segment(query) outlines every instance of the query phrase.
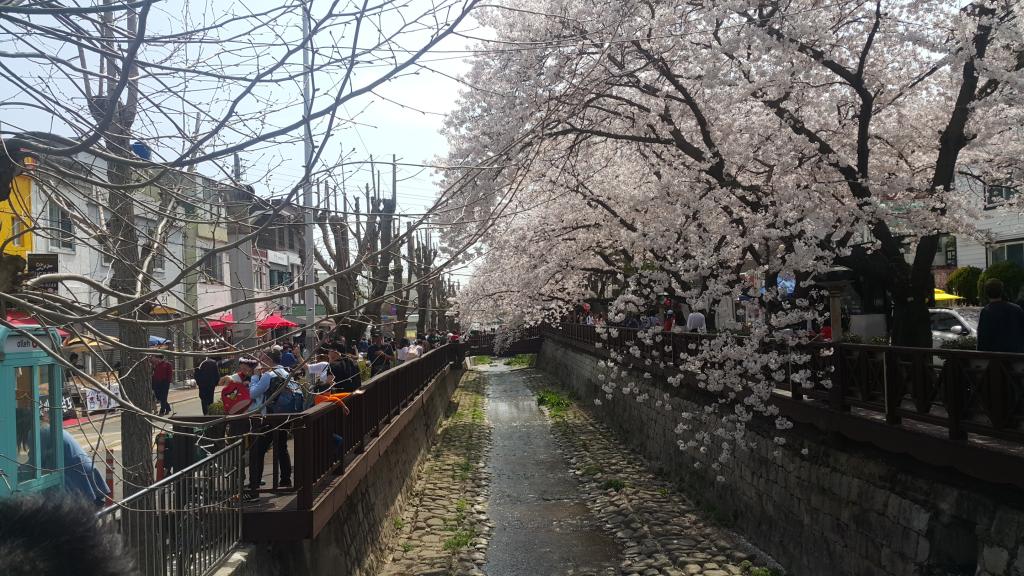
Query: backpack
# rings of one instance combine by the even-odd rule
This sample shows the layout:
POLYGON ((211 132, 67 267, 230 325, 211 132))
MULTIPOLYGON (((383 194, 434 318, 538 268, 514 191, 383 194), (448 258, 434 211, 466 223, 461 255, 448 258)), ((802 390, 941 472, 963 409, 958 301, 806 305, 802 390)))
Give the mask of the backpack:
POLYGON ((248 385, 236 376, 233 376, 231 382, 224 387, 221 392, 221 399, 224 406, 225 413, 231 415, 242 413, 248 410, 252 406, 252 401, 248 385))
POLYGON ((267 409, 268 413, 288 413, 301 412, 303 409, 303 399, 302 394, 297 391, 297 387, 287 378, 278 374, 276 370, 271 380, 266 393, 268 399, 267 409))

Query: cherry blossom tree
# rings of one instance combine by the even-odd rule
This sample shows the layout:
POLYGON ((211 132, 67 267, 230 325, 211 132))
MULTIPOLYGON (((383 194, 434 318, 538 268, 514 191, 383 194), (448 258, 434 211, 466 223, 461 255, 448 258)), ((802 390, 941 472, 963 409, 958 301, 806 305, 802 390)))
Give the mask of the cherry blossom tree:
MULTIPOLYGON (((539 1, 493 7, 482 20, 494 30, 464 81, 470 86, 447 127, 453 160, 492 163, 469 174, 475 184, 463 192, 463 210, 446 214, 452 243, 479 230, 487 209, 505 201, 504 223, 486 235, 483 262, 457 301, 463 319, 500 316, 516 324, 559 318, 586 298, 611 297, 613 321, 644 311, 663 292, 696 309, 745 296, 758 300, 764 313, 743 338, 722 333, 686 362, 692 375, 730 407, 732 423, 721 434, 738 438, 751 410, 774 415, 766 401, 781 359, 763 348, 765 339, 804 340, 792 327, 827 316, 813 277, 836 265, 848 266, 860 278, 879 283, 891 302, 892 341, 904 345, 931 346, 927 309, 933 294, 931 267, 941 232, 971 232, 969 203, 955 186, 959 167, 997 177, 1021 157, 1024 52, 1018 4, 986 1, 957 5, 946 2, 700 2, 696 3, 539 1), (779 276, 796 278, 795 296, 777 289, 779 276)), ((638 346, 658 347, 661 334, 642 332, 638 346)), ((796 377, 813 376, 809 363, 796 377)))

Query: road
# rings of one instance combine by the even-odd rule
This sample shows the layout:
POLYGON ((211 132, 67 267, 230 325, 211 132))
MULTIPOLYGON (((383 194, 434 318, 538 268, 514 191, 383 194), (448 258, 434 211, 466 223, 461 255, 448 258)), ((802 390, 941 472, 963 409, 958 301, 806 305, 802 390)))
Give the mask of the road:
MULTIPOLYGON (((101 413, 95 413, 83 417, 76 421, 65 421, 64 426, 88 453, 94 455, 96 465, 102 472, 106 471, 105 457, 107 449, 111 451, 116 462, 120 463, 122 442, 120 410, 101 413)), ((169 401, 178 416, 202 415, 197 389, 172 390, 169 395, 169 401)), ((121 498, 123 493, 120 475, 120 465, 115 465, 115 483, 114 490, 116 498, 121 498)), ((162 425, 154 428, 154 440, 156 434, 166 427, 162 425)))

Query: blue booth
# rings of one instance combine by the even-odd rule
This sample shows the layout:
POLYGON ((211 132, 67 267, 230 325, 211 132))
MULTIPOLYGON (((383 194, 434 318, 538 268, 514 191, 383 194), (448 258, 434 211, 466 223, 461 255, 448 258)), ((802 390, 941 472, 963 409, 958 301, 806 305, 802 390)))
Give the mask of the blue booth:
POLYGON ((63 369, 53 358, 25 334, 31 334, 50 346, 52 350, 60 350, 60 339, 56 329, 26 326, 15 329, 0 326, 0 430, 0 498, 16 492, 35 492, 62 488, 64 481, 64 461, 62 418, 63 369))

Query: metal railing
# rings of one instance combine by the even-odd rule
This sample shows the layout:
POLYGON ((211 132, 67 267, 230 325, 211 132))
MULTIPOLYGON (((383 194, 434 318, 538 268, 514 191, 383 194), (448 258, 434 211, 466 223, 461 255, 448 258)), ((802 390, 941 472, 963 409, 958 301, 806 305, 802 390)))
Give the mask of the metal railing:
POLYGON ((245 461, 243 443, 238 441, 98 513, 100 525, 119 536, 127 553, 131 555, 141 576, 202 576, 212 572, 241 539, 241 519, 242 469, 245 461))
MULTIPOLYGON (((775 354, 781 362, 776 370, 764 369, 764 381, 773 383, 772 399, 784 416, 861 441, 868 441, 885 450, 909 454, 927 462, 956 467, 972 476, 1024 486, 1024 354, 819 342, 790 346, 781 341, 763 341, 754 348, 775 354), (781 377, 774 371, 785 370, 781 377)), ((636 329, 612 326, 602 336, 592 325, 564 324, 545 329, 545 337, 560 339, 602 357, 612 350, 621 354, 622 362, 637 370, 659 376, 651 382, 673 396, 682 390, 667 384, 667 377, 676 377, 687 393, 704 394, 693 373, 713 366, 687 364, 687 360, 723 342, 714 340, 722 334, 659 333, 656 341, 645 343, 636 329)))
MULTIPOLYGON (((873 413, 891 425, 899 425, 905 419, 939 426, 951 440, 965 440, 968 433, 1018 442, 1024 441, 1024 355, 966 350, 902 347, 844 343, 816 342, 790 347, 780 343, 762 342, 761 348, 778 354, 783 358, 801 356, 806 360, 800 364, 787 362, 785 378, 775 381, 776 394, 794 402, 818 401, 840 412, 850 412, 854 407, 866 414, 873 413), (793 378, 799 370, 802 378, 793 378)), ((588 345, 598 344, 620 351, 633 347, 640 349, 638 358, 627 354, 625 360, 649 372, 675 376, 685 356, 697 354, 716 334, 661 333, 661 339, 653 345, 645 344, 634 329, 614 327, 602 338, 592 326, 569 324, 552 333, 588 345)))

